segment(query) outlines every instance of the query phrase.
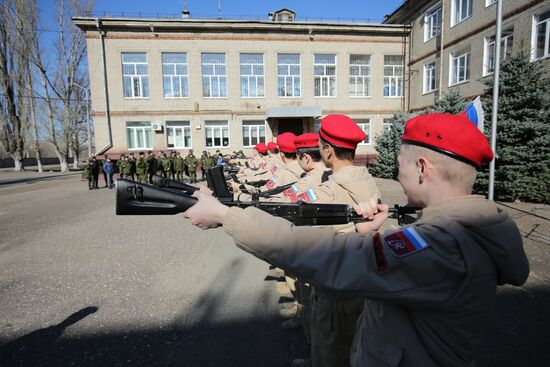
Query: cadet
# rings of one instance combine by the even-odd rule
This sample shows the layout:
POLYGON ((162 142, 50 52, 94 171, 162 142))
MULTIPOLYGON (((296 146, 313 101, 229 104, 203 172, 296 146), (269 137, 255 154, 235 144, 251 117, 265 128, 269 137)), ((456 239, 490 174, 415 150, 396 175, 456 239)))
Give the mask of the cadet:
POLYGON ((88 180, 88 184, 89 190, 92 190, 94 188, 93 185, 92 167, 93 161, 92 163, 92 159, 88 158, 86 161, 86 163, 84 169, 84 177, 88 180))
POLYGON ((215 165, 215 160, 209 155, 207 151, 203 151, 202 155, 200 159, 202 175, 202 178, 204 181, 205 177, 205 173, 207 170, 215 165))
POLYGON ((133 162, 133 157, 125 157, 125 163, 122 168, 123 170, 121 173, 121 178, 125 177, 126 179, 130 179, 135 180, 132 172, 134 163, 133 162))
POLYGON ((158 161, 155 156, 155 155, 152 151, 148 151, 148 155, 146 159, 147 168, 146 166, 146 168, 148 176, 148 180, 149 184, 152 184, 152 180, 153 176, 157 173, 159 164, 158 165, 158 161))
POLYGON ((123 173, 125 165, 126 165, 125 155, 123 154, 121 154, 119 160, 117 160, 116 164, 117 170, 119 174, 119 178, 124 178, 124 173, 123 173))
POLYGON ((529 264, 522 245, 522 237, 513 220, 493 202, 471 194, 477 168, 493 159, 493 153, 483 133, 465 117, 438 113, 415 117, 406 123, 398 158, 399 170, 398 178, 410 204, 424 207, 417 222, 408 226, 377 233, 388 214, 388 206, 373 201, 356 205, 354 209, 369 221, 357 224, 358 233, 337 233, 328 228, 296 227, 283 219, 274 217, 256 208, 228 208, 211 196, 196 192, 199 201, 184 214, 203 229, 223 223, 224 228, 241 248, 264 260, 291 270, 316 286, 363 296, 366 300, 355 337, 351 358, 351 366, 398 366, 403 367, 474 366, 477 343, 495 304, 497 284, 523 285, 529 274, 529 264))
POLYGON ((183 174, 185 162, 183 158, 181 157, 180 152, 177 152, 175 157, 173 160, 175 175, 175 179, 180 182, 183 181, 183 174))
POLYGON ((144 153, 140 152, 138 158, 136 162, 136 172, 138 180, 141 183, 147 183, 148 179, 147 178, 147 172, 148 166, 146 161, 144 157, 144 153))
POLYGON ((92 157, 92 162, 90 170, 92 178, 92 186, 94 189, 98 189, 98 180, 99 172, 101 168, 100 163, 95 156, 92 157))
POLYGON ((175 180, 175 171, 174 162, 176 157, 176 153, 175 151, 171 151, 171 154, 169 158, 168 158, 170 162, 170 178, 173 180, 175 180))
POLYGON ((270 160, 273 166, 274 165, 283 165, 283 163, 279 153, 279 149, 276 143, 274 142, 270 142, 267 144, 268 152, 268 160, 270 160))
POLYGON ((185 162, 188 168, 189 175, 191 184, 192 183, 196 183, 197 182, 196 177, 196 166, 198 161, 196 157, 194 156, 192 148, 190 151, 189 149, 189 153, 185 159, 185 162))
POLYGON ((129 155, 128 153, 128 161, 130 164, 130 177, 132 177, 132 181, 135 181, 136 179, 136 158, 134 155, 134 153, 130 153, 129 155))

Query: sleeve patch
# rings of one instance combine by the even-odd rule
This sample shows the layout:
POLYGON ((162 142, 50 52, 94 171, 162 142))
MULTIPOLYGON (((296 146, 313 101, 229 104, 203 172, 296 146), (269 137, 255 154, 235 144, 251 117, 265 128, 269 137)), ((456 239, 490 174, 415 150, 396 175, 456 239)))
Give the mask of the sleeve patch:
POLYGON ((295 184, 293 184, 290 188, 286 189, 283 193, 285 197, 295 197, 298 191, 298 190, 295 184))
POLYGON ((317 199, 317 197, 312 189, 310 189, 305 192, 304 192, 297 196, 298 201, 302 201, 307 203, 311 203, 316 201, 317 199))
POLYGON ((277 183, 278 181, 279 180, 275 177, 273 177, 273 178, 269 180, 266 184, 266 187, 269 189, 273 189, 277 183))
POLYGON ((418 252, 430 246, 419 234, 414 227, 409 227, 384 237, 384 245, 393 255, 399 258, 407 256, 418 252))

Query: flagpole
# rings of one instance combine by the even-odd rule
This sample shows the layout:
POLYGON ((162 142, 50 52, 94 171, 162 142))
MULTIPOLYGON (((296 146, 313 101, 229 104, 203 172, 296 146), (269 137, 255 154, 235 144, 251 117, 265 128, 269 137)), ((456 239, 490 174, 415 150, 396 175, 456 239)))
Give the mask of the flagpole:
POLYGON ((491 134, 491 148, 495 154, 495 158, 491 161, 489 169, 489 177, 488 200, 494 200, 494 190, 496 149, 497 120, 498 114, 499 88, 501 39, 502 17, 502 0, 497 0, 496 15, 495 53, 495 60, 494 75, 492 115, 491 134))

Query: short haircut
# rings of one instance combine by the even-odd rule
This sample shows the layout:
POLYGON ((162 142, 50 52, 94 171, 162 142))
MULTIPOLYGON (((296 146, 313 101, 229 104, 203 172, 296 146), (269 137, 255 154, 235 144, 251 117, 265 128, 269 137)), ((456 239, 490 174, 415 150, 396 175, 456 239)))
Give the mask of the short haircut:
POLYGON ((292 160, 296 160, 297 158, 296 152, 291 153, 283 152, 282 152, 285 158, 288 159, 292 160))
POLYGON ((271 149, 273 150, 268 150, 273 154, 278 154, 279 153, 279 149, 271 149))
POLYGON ((428 148, 407 144, 401 144, 401 151, 405 153, 405 158, 410 161, 413 161, 422 156, 426 157, 434 167, 439 176, 445 181, 461 188, 471 193, 477 175, 477 171, 475 167, 459 160, 437 152, 428 148))
POLYGON ((267 152, 263 153, 264 152, 259 152, 259 155, 263 156, 267 156, 269 154, 267 152))
POLYGON ((333 149, 335 153, 336 158, 340 159, 341 160, 353 160, 355 157, 355 150, 347 149, 335 146, 326 141, 322 136, 320 136, 320 140, 323 147, 330 145, 333 149))
POLYGON ((314 162, 320 162, 321 160, 321 155, 320 151, 318 147, 307 147, 305 148, 298 148, 297 151, 297 156, 300 160, 304 154, 310 155, 314 162))

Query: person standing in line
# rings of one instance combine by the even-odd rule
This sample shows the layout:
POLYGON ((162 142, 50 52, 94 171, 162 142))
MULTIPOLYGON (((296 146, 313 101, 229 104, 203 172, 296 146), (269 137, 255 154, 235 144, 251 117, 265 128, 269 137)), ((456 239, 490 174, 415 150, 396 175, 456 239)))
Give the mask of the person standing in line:
POLYGON ((152 151, 148 151, 148 155, 146 159, 147 167, 148 180, 149 184, 153 183, 152 179, 155 174, 157 173, 158 169, 158 161, 155 156, 155 155, 152 151))
POLYGON ((106 155, 99 161, 101 171, 103 174, 104 180, 104 184, 106 184, 102 187, 108 187, 108 180, 106 172, 103 169, 103 167, 106 162, 108 158, 108 156, 106 155))
POLYGON ((112 184, 114 170, 114 166, 110 158, 107 158, 106 161, 103 166, 103 170, 106 175, 108 181, 107 182, 107 187, 110 189, 114 188, 113 187, 113 182, 112 184))
POLYGON ((93 182, 91 170, 92 166, 92 159, 90 158, 89 157, 86 161, 84 168, 84 176, 87 180, 88 182, 88 186, 89 190, 92 190, 93 188, 93 182))
POLYGON ((144 152, 140 152, 138 158, 136 162, 136 172, 138 180, 141 183, 147 183, 148 180, 147 175, 147 164, 146 160, 144 156, 144 152))
POLYGON ((119 178, 123 179, 124 177, 124 168, 127 162, 126 163, 126 158, 124 154, 121 154, 119 159, 116 163, 117 171, 119 174, 119 178))
POLYGON ((135 159, 134 153, 129 153, 128 161, 130 165, 130 176, 132 181, 136 181, 136 157, 135 159))
POLYGON ((91 166, 92 188, 94 189, 98 189, 98 178, 100 169, 100 163, 95 156, 92 157, 91 166))
POLYGON ((189 153, 185 160, 186 164, 188 168, 190 180, 191 183, 195 183, 197 182, 196 177, 196 166, 198 161, 196 157, 194 156, 192 148, 190 151, 189 149, 189 153))
POLYGON ((176 173, 174 163, 176 156, 176 152, 172 150, 169 158, 170 164, 170 178, 173 180, 177 179, 176 178, 176 173))
POLYGON ((128 156, 129 157, 125 157, 125 161, 123 167, 122 166, 123 171, 121 174, 121 178, 125 177, 127 179, 132 179, 132 181, 135 181, 132 174, 133 164, 133 160, 132 158, 128 156))
POLYGON ((180 152, 177 152, 175 158, 174 156, 173 162, 175 174, 175 179, 180 182, 184 181, 183 180, 183 174, 185 162, 183 158, 181 156, 180 152))

